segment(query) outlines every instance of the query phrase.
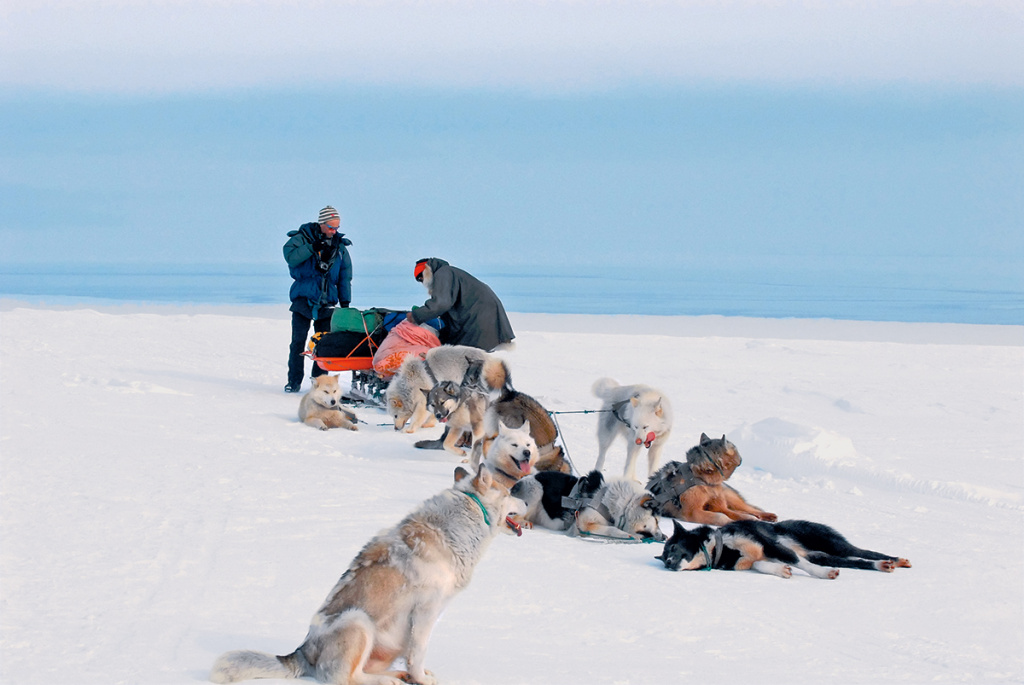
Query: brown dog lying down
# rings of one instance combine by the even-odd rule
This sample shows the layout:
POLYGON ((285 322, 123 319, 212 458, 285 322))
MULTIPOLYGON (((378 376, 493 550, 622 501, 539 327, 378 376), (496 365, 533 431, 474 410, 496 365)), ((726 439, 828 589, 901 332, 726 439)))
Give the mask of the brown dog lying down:
POLYGON ((777 521, 777 516, 750 504, 734 489, 724 483, 743 461, 735 446, 723 435, 721 439, 712 439, 702 433, 699 444, 687 451, 686 463, 674 461, 668 463, 653 475, 645 488, 654 495, 658 514, 695 523, 721 526, 733 521, 748 520, 777 521))

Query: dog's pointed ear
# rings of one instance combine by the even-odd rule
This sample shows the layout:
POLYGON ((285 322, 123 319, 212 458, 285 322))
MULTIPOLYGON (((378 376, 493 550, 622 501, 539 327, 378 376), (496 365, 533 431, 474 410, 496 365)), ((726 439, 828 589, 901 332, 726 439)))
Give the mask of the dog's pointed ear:
POLYGON ((400 398, 392 398, 388 401, 391 407, 396 409, 400 409, 404 406, 400 398))
POLYGON ((470 475, 469 471, 461 466, 455 467, 454 476, 454 482, 458 483, 470 475))
POLYGON ((703 431, 700 437, 699 444, 703 445, 711 441, 711 440, 703 431))
POLYGON ((723 443, 723 444, 727 444, 728 440, 727 442, 726 436, 727 435, 723 434, 721 439, 723 443))
POLYGON ((522 425, 519 430, 526 431, 524 432, 530 433, 530 421, 527 419, 525 419, 522 425))
POLYGON ((426 389, 420 388, 421 392, 423 393, 425 397, 429 398, 430 390, 426 389))
POLYGON ((498 420, 498 431, 499 435, 506 433, 510 430, 509 429, 500 417, 498 420))
POLYGON ((673 519, 673 536, 678 535, 685 534, 686 530, 677 519, 673 519))
POLYGON ((659 397, 657 404, 655 406, 655 415, 661 418, 664 416, 664 409, 662 403, 662 398, 659 397))
POLYGON ((639 506, 652 512, 656 510, 657 506, 656 502, 652 496, 648 494, 643 496, 639 502, 639 506))
POLYGON ((481 462, 477 474, 474 479, 473 484, 478 493, 483 494, 493 486, 493 477, 489 469, 481 462))
POLYGON ((640 399, 639 394, 635 394, 630 398, 630 402, 633 407, 634 407, 638 406, 640 399))

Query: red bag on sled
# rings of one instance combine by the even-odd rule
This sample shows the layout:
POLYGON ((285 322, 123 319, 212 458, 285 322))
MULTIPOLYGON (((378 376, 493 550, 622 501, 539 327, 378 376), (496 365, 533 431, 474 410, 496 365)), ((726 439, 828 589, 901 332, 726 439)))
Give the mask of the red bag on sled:
POLYGON ((410 354, 417 354, 441 345, 437 336, 428 329, 404 319, 391 330, 381 343, 373 357, 373 368, 383 379, 388 379, 396 373, 404 360, 410 354))

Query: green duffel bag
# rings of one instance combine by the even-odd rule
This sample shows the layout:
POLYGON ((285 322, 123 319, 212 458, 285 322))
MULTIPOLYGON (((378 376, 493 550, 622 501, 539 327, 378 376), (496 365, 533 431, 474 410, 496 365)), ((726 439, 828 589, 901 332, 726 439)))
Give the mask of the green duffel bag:
POLYGON ((381 308, 370 308, 366 310, 361 310, 350 308, 336 308, 332 314, 331 321, 331 332, 341 331, 358 332, 377 334, 383 328, 384 320, 387 315, 396 313, 396 310, 381 308))
POLYGON ((340 331, 368 333, 373 331, 376 325, 373 315, 366 317, 369 312, 365 313, 358 309, 349 307, 347 308, 335 308, 332 314, 331 321, 331 332, 336 332, 340 331))

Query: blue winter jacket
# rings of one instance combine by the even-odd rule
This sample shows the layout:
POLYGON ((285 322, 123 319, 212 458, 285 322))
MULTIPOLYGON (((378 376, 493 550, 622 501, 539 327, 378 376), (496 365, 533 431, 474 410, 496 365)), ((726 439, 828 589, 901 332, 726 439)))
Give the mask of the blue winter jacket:
POLYGON ((324 310, 342 302, 347 303, 351 301, 352 263, 347 247, 353 243, 338 232, 332 239, 327 261, 330 266, 324 274, 316 269, 319 259, 314 247, 318 236, 322 236, 318 222, 305 223, 298 229, 288 233, 289 238, 282 249, 293 280, 289 295, 292 302, 291 311, 300 313, 312 319, 318 319, 324 310))

